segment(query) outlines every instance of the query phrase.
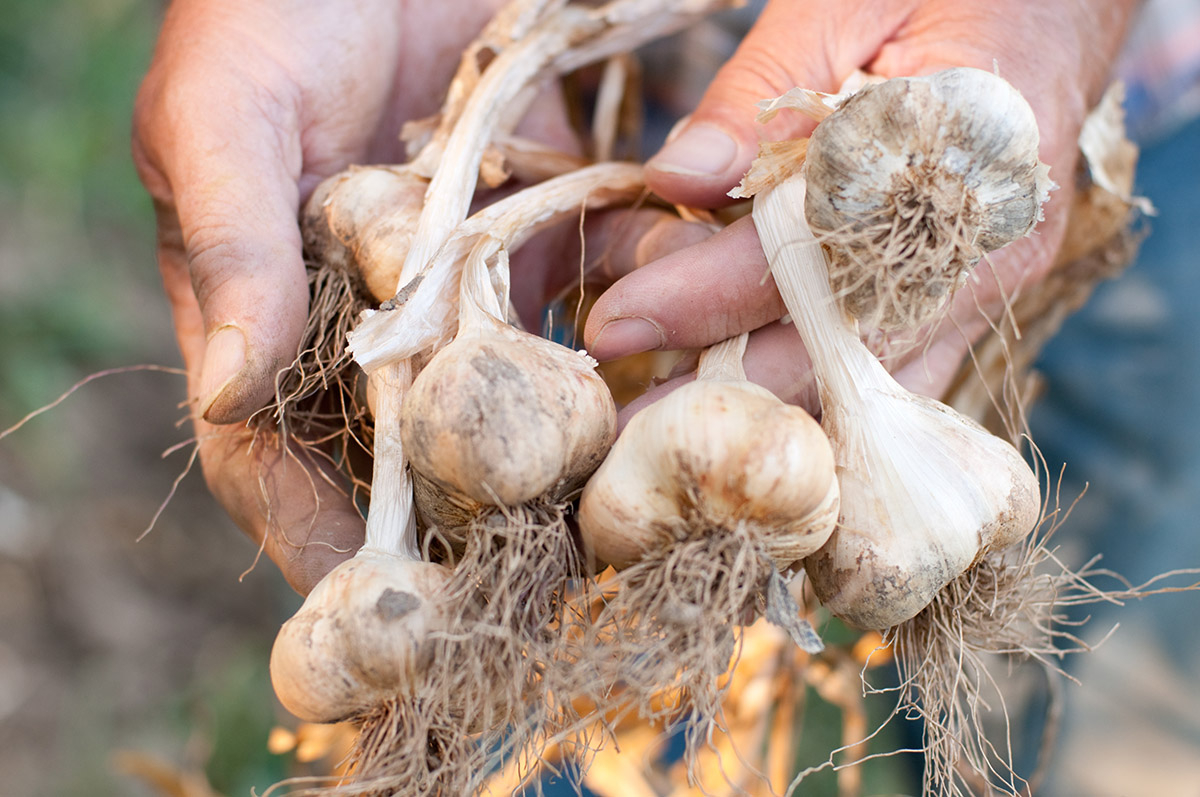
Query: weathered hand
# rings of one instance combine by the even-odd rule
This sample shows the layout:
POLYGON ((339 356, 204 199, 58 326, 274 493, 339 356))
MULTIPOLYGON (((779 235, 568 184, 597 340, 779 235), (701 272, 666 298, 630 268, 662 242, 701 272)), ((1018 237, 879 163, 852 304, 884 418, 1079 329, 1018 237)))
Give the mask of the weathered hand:
MULTIPOLYGON (((1040 153, 1060 187, 1046 207, 1046 219, 1033 235, 991 255, 955 301, 950 316, 933 333, 932 342, 894 366, 897 378, 911 389, 935 396, 943 393, 968 348, 1002 312, 1005 300, 1019 290, 1032 290, 1050 266, 1063 234, 1072 190, 1078 131, 1088 109, 1099 99, 1134 3, 1087 0, 1048 5, 1030 1, 1002 4, 973 0, 895 0, 818 3, 805 0, 771 0, 733 58, 722 68, 694 113, 649 164, 648 181, 661 196, 679 203, 703 206, 720 205, 757 154, 758 142, 806 135, 811 127, 796 114, 781 114, 765 127, 755 124, 756 102, 798 86, 833 92, 857 68, 885 77, 924 74, 955 65, 995 69, 1021 91, 1034 109, 1041 135, 1040 153)), ((707 345, 747 330, 755 330, 746 359, 748 375, 787 399, 816 407, 803 348, 793 329, 777 323, 784 310, 766 267, 750 218, 735 223, 707 241, 673 253, 624 277, 601 296, 592 310, 584 336, 591 352, 603 361, 650 349, 681 349, 707 345)), ((669 383, 653 390, 646 400, 672 387, 669 383)))
POLYGON ((317 0, 285 5, 257 0, 177 0, 169 7, 152 63, 139 94, 135 113, 133 151, 138 171, 155 204, 158 228, 158 258, 185 364, 204 473, 214 494, 244 530, 263 545, 295 588, 306 593, 322 574, 361 544, 362 521, 348 499, 317 474, 263 445, 250 449, 250 432, 243 427, 221 426, 244 421, 272 397, 276 373, 293 360, 308 311, 308 295, 297 219, 300 204, 320 180, 353 162, 396 162, 404 159, 398 135, 401 123, 435 111, 463 48, 499 6, 499 0, 458 0, 452 3, 407 4, 386 0, 346 3, 317 0))

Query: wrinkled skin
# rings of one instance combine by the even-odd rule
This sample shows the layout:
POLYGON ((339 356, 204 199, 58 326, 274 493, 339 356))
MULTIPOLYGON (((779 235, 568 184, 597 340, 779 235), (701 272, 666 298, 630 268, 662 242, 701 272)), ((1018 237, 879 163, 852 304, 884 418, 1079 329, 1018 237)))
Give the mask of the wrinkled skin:
MULTIPOLYGON (((301 203, 320 180, 353 162, 395 162, 403 159, 397 136, 401 123, 435 111, 461 50, 499 4, 499 0, 456 0, 444 3, 310 0, 286 8, 261 0, 176 0, 170 8, 135 110, 133 154, 140 175, 154 202, 158 224, 158 259, 188 375, 188 389, 205 476, 216 498, 302 594, 362 543, 363 523, 348 499, 316 474, 288 465, 280 453, 251 442, 242 422, 270 399, 276 370, 292 361, 308 309, 297 217, 301 203)), ((1005 291, 1032 286, 1049 265, 1063 232, 1077 133, 1086 110, 1099 95, 1125 26, 1130 0, 1073 0, 1051 7, 1029 0, 1001 4, 982 0, 885 0, 830 3, 773 0, 673 142, 652 162, 647 176, 656 192, 672 201, 700 205, 719 204, 749 166, 759 138, 804 134, 804 125, 784 114, 762 131, 753 124, 754 103, 798 85, 831 91, 858 66, 883 75, 918 74, 954 64, 998 69, 1030 99, 1042 131, 1042 155, 1060 184, 1039 234, 992 258, 1005 291), (699 130, 700 151, 680 152, 699 130)), ((776 323, 782 311, 748 218, 710 238, 698 227, 644 215, 632 222, 599 222, 588 247, 606 247, 605 231, 621 233, 603 269, 617 283, 602 296, 589 319, 584 339, 597 358, 610 359, 653 348, 689 348, 755 329, 746 361, 747 375, 792 402, 815 403, 802 348, 792 329, 776 323), (608 324, 635 316, 648 320, 648 334, 608 324)), ((898 376, 909 387, 936 396, 1001 304, 1001 290, 987 277, 961 294, 954 313, 920 360, 899 365, 898 376)), ((577 269, 574 258, 531 258, 521 283, 552 287, 566 278, 549 272, 554 261, 577 269)), ((561 115, 550 109, 530 122, 544 140, 562 142, 568 136, 561 115)), ((532 309, 541 297, 536 291, 516 299, 532 309)), ((670 382, 651 391, 643 402, 672 387, 670 382)))

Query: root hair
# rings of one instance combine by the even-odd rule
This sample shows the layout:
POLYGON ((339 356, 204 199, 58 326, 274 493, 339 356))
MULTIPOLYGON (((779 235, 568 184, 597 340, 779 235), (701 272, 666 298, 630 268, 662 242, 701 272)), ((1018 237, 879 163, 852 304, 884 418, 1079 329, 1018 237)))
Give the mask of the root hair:
POLYGON ((994 668, 1002 666, 1009 670, 1026 661, 1042 667, 1053 689, 1064 678, 1071 679, 1061 664, 1066 656, 1092 650, 1096 645, 1083 640, 1079 628, 1087 622, 1072 611, 1078 607, 1099 603, 1118 603, 1160 592, 1197 588, 1152 588, 1160 579, 1194 571, 1175 571, 1136 587, 1098 564, 1098 557, 1075 569, 1060 560, 1050 540, 1070 512, 1070 507, 1047 514, 1040 528, 1018 549, 988 554, 978 564, 945 587, 929 607, 889 633, 901 679, 896 714, 923 720, 925 759, 923 795, 1034 794, 1054 742, 1056 701, 1050 700, 1036 770, 1025 777, 1016 771, 1008 710, 994 668), (1108 590, 1097 584, 1102 578, 1114 581, 1118 587, 1108 590), (996 738, 997 719, 1004 738, 996 738), (990 703, 998 694, 1000 704, 990 703))
POLYGON ((729 689, 729 672, 739 656, 740 627, 765 609, 767 581, 775 569, 763 546, 741 523, 737 527, 696 537, 679 534, 676 543, 648 555, 604 584, 606 600, 584 640, 571 673, 577 681, 564 688, 586 693, 602 714, 622 715, 630 712, 669 731, 682 727, 689 778, 698 783, 697 754, 712 743, 712 733, 723 726, 722 703, 729 689))
POLYGON ((463 527, 443 534, 435 528, 426 533, 426 556, 437 558, 438 549, 454 570, 446 601, 466 609, 456 622, 462 631, 458 639, 454 666, 460 669, 454 689, 471 688, 489 696, 491 703, 489 728, 505 726, 504 733, 493 732, 487 744, 493 748, 493 760, 516 757, 519 771, 528 775, 540 767, 542 752, 553 743, 567 747, 566 738, 581 731, 586 724, 573 706, 570 694, 553 690, 547 674, 565 668, 569 639, 581 623, 567 616, 570 594, 587 594, 583 560, 566 518, 570 503, 547 500, 517 507, 489 507, 463 527))
POLYGON ((947 309, 951 295, 964 283, 967 275, 985 252, 976 242, 983 210, 961 178, 929 165, 923 168, 916 167, 896 176, 896 184, 888 194, 888 204, 855 222, 834 230, 815 230, 829 255, 829 283, 847 310, 868 329, 879 329, 886 333, 913 333, 947 309))
POLYGON ((277 374, 275 400, 252 418, 256 431, 277 431, 284 441, 312 450, 331 447, 337 452, 335 466, 347 474, 356 490, 369 495, 369 464, 366 475, 358 475, 354 459, 369 461, 373 426, 366 400, 365 384, 346 347, 347 336, 362 311, 373 304, 357 276, 329 266, 310 264, 307 269, 310 292, 310 311, 296 359, 277 374))
POLYGON ((421 672, 425 675, 414 694, 393 697, 357 719, 358 730, 353 749, 344 763, 346 775, 335 783, 314 784, 306 781, 285 781, 275 787, 303 797, 389 797, 400 794, 410 797, 444 797, 476 794, 489 773, 490 746, 496 734, 473 733, 473 721, 495 720, 487 693, 473 681, 473 673, 454 665, 463 654, 462 636, 448 634, 430 639, 424 651, 421 672))

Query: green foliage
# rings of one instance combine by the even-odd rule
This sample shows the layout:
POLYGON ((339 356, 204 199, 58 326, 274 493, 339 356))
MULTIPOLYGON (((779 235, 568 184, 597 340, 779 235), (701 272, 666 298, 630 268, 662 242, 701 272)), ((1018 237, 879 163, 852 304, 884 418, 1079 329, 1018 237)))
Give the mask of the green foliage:
POLYGON ((0 184, 7 200, 27 201, 28 194, 42 191, 64 201, 59 211, 79 215, 85 223, 84 233, 97 233, 102 225, 120 224, 131 230, 146 230, 146 205, 128 156, 130 120, 137 84, 149 58, 158 15, 157 4, 143 0, 90 0, 45 3, 34 0, 8 0, 0 33, 0 184))

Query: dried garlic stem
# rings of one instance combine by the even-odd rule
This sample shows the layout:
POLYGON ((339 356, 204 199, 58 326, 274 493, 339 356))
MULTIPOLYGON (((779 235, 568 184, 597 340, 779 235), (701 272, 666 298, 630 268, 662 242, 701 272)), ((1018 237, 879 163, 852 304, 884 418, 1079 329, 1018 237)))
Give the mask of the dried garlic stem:
MULTIPOLYGON (((421 286, 412 283, 415 278, 424 279, 431 264, 465 217, 474 193, 479 167, 492 140, 501 132, 501 119, 511 115, 512 107, 529 98, 528 88, 553 75, 564 74, 681 29, 705 15, 736 4, 736 0, 613 0, 596 7, 556 4, 546 7, 536 6, 524 13, 541 15, 516 41, 501 50, 478 78, 470 84, 470 97, 459 108, 452 132, 429 148, 437 166, 426 194, 413 245, 409 249, 396 286, 398 306, 421 286)), ((388 360, 410 356, 399 351, 406 348, 393 342, 404 333, 404 322, 398 317, 368 312, 350 336, 350 349, 366 371, 388 360)), ((424 162, 416 171, 430 168, 424 162)))
POLYGON ((674 31, 727 4, 729 0, 614 0, 596 8, 567 4, 546 15, 518 41, 502 50, 483 72, 448 139, 429 188, 413 246, 406 261, 398 291, 429 262, 467 214, 473 189, 480 164, 494 129, 488 121, 502 117, 507 108, 543 77, 566 73, 674 31))
POLYGON ((457 322, 459 280, 466 256, 484 233, 500 241, 503 249, 514 250, 538 232, 584 210, 634 202, 645 191, 642 168, 632 164, 606 163, 587 167, 529 187, 478 211, 460 226, 424 270, 396 298, 376 311, 367 311, 349 338, 349 346, 357 361, 367 370, 384 363, 404 359, 444 344, 454 332, 457 322))

